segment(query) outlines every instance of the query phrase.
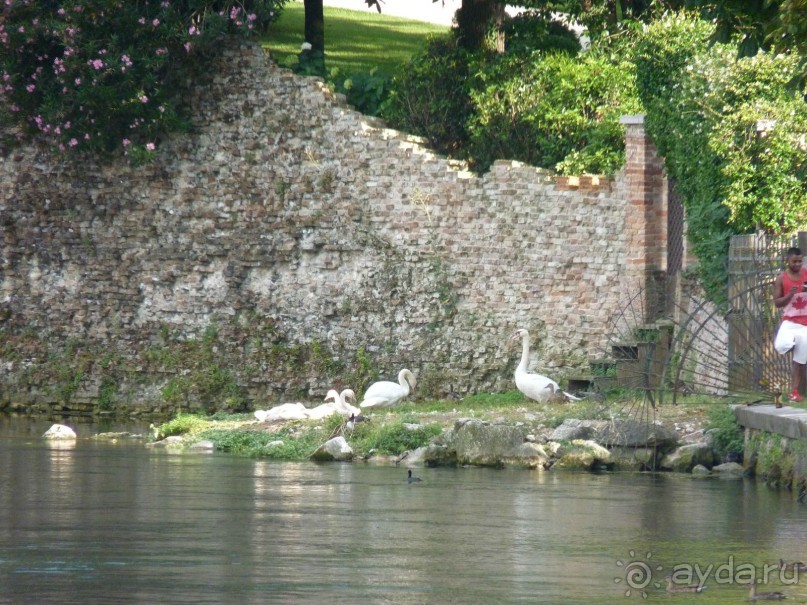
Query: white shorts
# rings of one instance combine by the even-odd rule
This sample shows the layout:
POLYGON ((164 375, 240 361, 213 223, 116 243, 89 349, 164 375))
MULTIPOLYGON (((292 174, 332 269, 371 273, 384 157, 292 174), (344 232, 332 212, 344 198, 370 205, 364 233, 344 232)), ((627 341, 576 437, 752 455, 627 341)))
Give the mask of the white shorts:
POLYGON ((800 364, 807 364, 807 326, 787 320, 783 320, 777 332, 774 343, 774 347, 778 353, 784 354, 793 349, 793 361, 800 364))

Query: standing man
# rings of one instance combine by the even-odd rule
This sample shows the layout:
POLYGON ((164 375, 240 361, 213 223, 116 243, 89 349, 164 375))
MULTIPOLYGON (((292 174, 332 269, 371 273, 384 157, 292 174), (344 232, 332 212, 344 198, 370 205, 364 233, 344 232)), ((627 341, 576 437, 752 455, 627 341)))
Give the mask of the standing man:
POLYGON ((792 367, 792 390, 788 399, 793 402, 802 402, 803 398, 800 393, 801 382, 807 360, 807 290, 805 286, 807 279, 807 269, 802 267, 803 259, 801 248, 793 247, 786 252, 786 270, 775 279, 774 286, 774 303, 777 308, 783 308, 782 320, 773 344, 778 353, 783 354, 793 350, 792 367))

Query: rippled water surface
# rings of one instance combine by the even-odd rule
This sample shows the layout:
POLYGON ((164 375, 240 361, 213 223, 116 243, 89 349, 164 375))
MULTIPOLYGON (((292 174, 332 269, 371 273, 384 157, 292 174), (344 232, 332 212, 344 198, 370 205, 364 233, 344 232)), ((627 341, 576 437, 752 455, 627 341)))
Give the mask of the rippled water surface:
POLYGON ((80 438, 74 447, 56 447, 39 438, 51 423, 0 417, 0 603, 346 603, 433 604, 544 603, 572 604, 668 601, 715 603, 747 602, 747 590, 738 584, 752 574, 768 583, 759 590, 782 590, 792 602, 807 601, 807 578, 796 584, 792 574, 764 573, 764 566, 782 558, 807 560, 807 508, 786 492, 776 492, 748 480, 695 480, 685 476, 641 474, 594 474, 492 469, 415 469, 423 481, 409 485, 404 468, 355 464, 277 463, 218 454, 170 454, 133 443, 110 444, 88 439, 99 427, 77 426, 80 438), (673 571, 706 576, 707 592, 697 595, 665 595, 663 578, 673 571))

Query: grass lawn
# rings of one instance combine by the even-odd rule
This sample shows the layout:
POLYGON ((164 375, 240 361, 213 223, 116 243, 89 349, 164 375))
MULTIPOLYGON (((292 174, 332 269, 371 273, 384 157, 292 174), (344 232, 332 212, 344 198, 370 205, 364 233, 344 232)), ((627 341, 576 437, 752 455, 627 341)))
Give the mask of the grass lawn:
MULTIPOLYGON (((449 31, 449 27, 374 13, 324 7, 326 64, 327 69, 339 68, 341 74, 367 73, 376 66, 380 74, 392 75, 414 54, 422 49, 428 36, 444 34, 449 31)), ((296 63, 301 45, 304 41, 304 6, 302 2, 289 2, 284 7, 278 21, 273 24, 262 40, 263 47, 269 50, 279 65, 289 67, 296 63)))

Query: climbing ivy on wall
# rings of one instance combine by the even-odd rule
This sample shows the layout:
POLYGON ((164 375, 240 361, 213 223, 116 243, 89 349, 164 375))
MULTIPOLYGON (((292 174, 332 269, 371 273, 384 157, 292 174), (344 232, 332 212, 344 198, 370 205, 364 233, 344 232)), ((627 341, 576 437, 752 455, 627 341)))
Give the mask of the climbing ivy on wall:
POLYGON ((760 54, 751 58, 737 58, 737 44, 711 44, 715 26, 686 13, 677 13, 651 24, 638 38, 635 55, 638 91, 647 111, 646 125, 686 206, 689 243, 698 260, 698 273, 710 297, 718 303, 726 299, 728 247, 731 235, 763 230, 770 233, 788 233, 802 228, 807 220, 807 155, 801 139, 807 131, 807 104, 788 85, 798 73, 799 56, 760 54), (757 132, 761 124, 771 125, 767 133, 757 132))

